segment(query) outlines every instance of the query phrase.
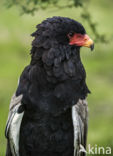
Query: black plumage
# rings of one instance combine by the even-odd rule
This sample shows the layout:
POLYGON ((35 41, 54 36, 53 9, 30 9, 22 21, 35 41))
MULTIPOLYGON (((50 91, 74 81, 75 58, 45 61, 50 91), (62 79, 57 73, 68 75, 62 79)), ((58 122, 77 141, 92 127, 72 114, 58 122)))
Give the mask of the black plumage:
POLYGON ((69 45, 69 41, 68 34, 73 32, 82 34, 86 34, 84 27, 78 22, 68 18, 60 17, 52 17, 54 18, 49 18, 37 26, 37 30, 31 35, 35 38, 32 43, 31 56, 31 60, 30 64, 24 70, 20 78, 19 85, 16 92, 16 96, 23 94, 22 105, 18 112, 19 113, 24 110, 24 114, 20 130, 19 150, 20 156, 72 156, 74 151, 74 147, 73 143, 74 137, 72 120, 71 111, 72 106, 76 104, 79 99, 85 99, 90 91, 89 90, 86 84, 86 73, 80 58, 80 46, 74 45, 69 45))

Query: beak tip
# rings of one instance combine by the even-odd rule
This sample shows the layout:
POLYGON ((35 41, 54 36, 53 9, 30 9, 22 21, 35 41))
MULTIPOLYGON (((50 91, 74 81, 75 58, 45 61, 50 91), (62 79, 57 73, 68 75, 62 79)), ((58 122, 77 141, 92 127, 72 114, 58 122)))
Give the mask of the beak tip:
POLYGON ((90 48, 92 52, 94 48, 94 44, 93 43, 90 47, 90 48))

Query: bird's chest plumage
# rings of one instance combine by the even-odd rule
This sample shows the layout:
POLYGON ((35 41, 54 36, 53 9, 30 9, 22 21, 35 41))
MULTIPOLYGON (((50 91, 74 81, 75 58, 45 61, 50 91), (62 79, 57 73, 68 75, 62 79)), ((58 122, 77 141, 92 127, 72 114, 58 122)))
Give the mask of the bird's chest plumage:
POLYGON ((21 151, 23 151, 23 145, 27 152, 29 153, 33 153, 30 155, 40 154, 41 156, 44 155, 44 156, 57 155, 61 156, 63 153, 65 156, 65 152, 68 153, 70 153, 71 156, 73 152, 73 143, 74 139, 73 132, 73 126, 72 122, 71 109, 69 109, 65 112, 64 113, 57 116, 54 116, 48 112, 43 109, 39 112, 35 112, 33 115, 29 116, 29 114, 25 113, 25 115, 24 115, 21 127, 20 136, 20 154, 21 156, 21 151))
MULTIPOLYGON (((72 114, 71 110, 73 105, 77 102, 79 98, 85 98, 87 91, 84 80, 85 78, 85 71, 81 69, 82 65, 79 61, 76 64, 74 57, 73 59, 61 63, 53 68, 49 68, 46 65, 46 68, 38 67, 37 65, 31 66, 27 76, 29 81, 29 85, 25 91, 22 102, 26 109, 21 126, 20 133, 19 150, 20 156, 33 156, 37 155, 42 156, 72 156, 74 152, 74 131, 72 119, 72 114)), ((21 84, 25 78, 22 76, 20 83, 21 84)), ((19 91, 22 92, 20 86, 19 91)))

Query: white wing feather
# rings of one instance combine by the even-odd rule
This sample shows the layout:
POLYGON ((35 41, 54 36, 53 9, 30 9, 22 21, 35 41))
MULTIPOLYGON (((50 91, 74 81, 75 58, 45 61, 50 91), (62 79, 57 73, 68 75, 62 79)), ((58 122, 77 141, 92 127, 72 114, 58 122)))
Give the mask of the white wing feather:
POLYGON ((77 104, 72 107, 72 116, 74 131, 74 156, 84 156, 87 154, 84 152, 85 153, 81 152, 80 147, 83 146, 85 150, 86 146, 87 137, 88 121, 88 108, 86 100, 79 100, 77 104))
POLYGON ((22 120, 24 113, 25 112, 19 113, 18 114, 18 110, 21 105, 21 101, 23 96, 21 95, 17 97, 14 95, 11 100, 10 107, 10 109, 7 122, 5 132, 6 137, 8 138, 12 154, 14 155, 12 156, 19 156, 19 140, 20 128, 22 120))

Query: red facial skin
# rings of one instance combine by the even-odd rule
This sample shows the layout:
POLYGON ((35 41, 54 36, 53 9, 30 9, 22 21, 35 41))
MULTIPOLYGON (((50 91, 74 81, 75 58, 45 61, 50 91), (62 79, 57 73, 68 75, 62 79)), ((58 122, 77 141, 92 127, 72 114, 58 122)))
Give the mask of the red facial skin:
POLYGON ((69 44, 71 45, 75 45, 80 46, 90 47, 91 44, 93 44, 93 42, 87 34, 83 35, 81 34, 77 34, 75 33, 72 37, 68 35, 68 36, 70 40, 69 44))

